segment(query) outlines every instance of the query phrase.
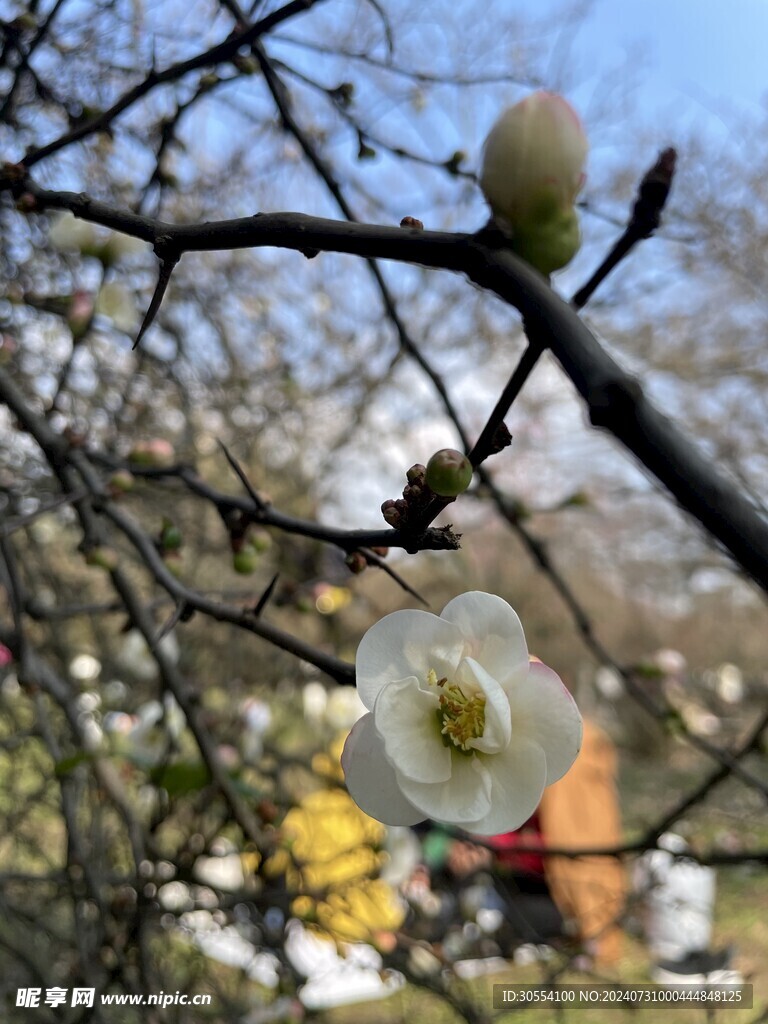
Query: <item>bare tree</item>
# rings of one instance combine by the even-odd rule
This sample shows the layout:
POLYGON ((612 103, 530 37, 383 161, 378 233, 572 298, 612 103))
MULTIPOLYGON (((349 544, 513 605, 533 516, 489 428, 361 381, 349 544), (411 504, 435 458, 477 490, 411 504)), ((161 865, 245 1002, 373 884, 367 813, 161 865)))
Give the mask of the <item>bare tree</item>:
MULTIPOLYGON (((3 690, 7 852, 0 939, 9 987, 75 985, 137 995, 162 989, 216 990, 218 1008, 155 1010, 153 1020, 249 1019, 245 999, 192 957, 161 952, 189 900, 158 896, 170 881, 199 889, 198 862, 225 843, 252 866, 237 892, 206 885, 222 921, 240 921, 256 948, 272 950, 286 986, 296 982, 271 910, 292 908, 280 821, 297 799, 290 772, 309 769, 281 745, 244 758, 241 705, 257 682, 295 702, 300 683, 320 675, 342 686, 355 683, 351 652, 369 609, 345 625, 318 614, 354 574, 380 568, 409 600, 424 601, 404 559, 387 558, 387 550, 457 557, 461 534, 437 519, 454 500, 407 488, 385 500, 385 523, 360 497, 380 469, 377 436, 407 445, 415 429, 438 430, 465 450, 477 480, 465 503, 482 502, 543 575, 594 662, 612 667, 653 727, 680 737, 710 765, 629 843, 593 853, 624 857, 656 846, 659 836, 726 779, 750 788, 762 806, 768 788, 749 758, 761 750, 768 716, 761 707, 733 741, 722 746, 691 726, 639 662, 609 649, 574 580, 509 480, 510 412, 524 388, 531 422, 537 411, 528 381, 537 367, 558 365, 594 426, 624 447, 669 501, 698 565, 711 544, 760 589, 768 585, 768 533, 760 473, 765 458, 763 420, 723 381, 702 400, 697 385, 735 363, 734 377, 753 395, 764 374, 753 358, 760 314, 742 326, 742 343, 725 352, 716 342, 732 325, 726 313, 700 347, 706 303, 673 324, 651 309, 645 330, 623 321, 630 299, 655 295, 658 255, 630 273, 636 246, 656 233, 675 172, 675 150, 646 155, 632 170, 635 192, 627 224, 603 226, 609 245, 569 302, 508 248, 482 208, 462 137, 476 144, 491 101, 546 82, 538 37, 497 5, 493 22, 431 2, 416 20, 411 5, 295 0, 281 7, 224 0, 143 11, 130 3, 57 3, 21 6, 2 26, 0 123, 3 299, 0 392, 8 442, 0 456, 4 603, 0 637, 16 675, 3 690), (682 379, 679 419, 662 408, 664 372, 682 379), (131 747, 105 734, 109 714, 131 726, 131 747), (702 430, 732 405, 742 412, 732 430, 702 430), (472 371, 493 358, 493 387, 474 387, 472 371), (231 701, 216 701, 225 677, 231 701), (510 65, 508 43, 523 39, 510 65)), ((703 289, 706 276, 754 300, 762 283, 760 224, 734 196, 726 233, 706 218, 723 195, 716 187, 706 202, 681 204, 664 241, 703 289)), ((420 980, 470 1021, 488 1017, 449 982, 420 980)), ((768 850, 698 850, 701 862, 766 861, 768 850)), ((405 931, 386 961, 409 973, 405 931)), ((639 499, 659 508, 644 482, 639 499)), ((556 508, 583 504, 571 493, 556 508)))

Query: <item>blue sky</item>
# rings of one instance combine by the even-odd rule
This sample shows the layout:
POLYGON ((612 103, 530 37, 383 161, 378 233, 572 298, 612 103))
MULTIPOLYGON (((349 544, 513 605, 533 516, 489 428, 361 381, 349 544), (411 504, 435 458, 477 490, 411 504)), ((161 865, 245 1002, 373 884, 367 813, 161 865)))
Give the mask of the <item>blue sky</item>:
MULTIPOLYGON (((721 0, 597 0, 580 38, 584 44, 588 37, 590 50, 600 50, 602 60, 613 64, 632 45, 642 41, 648 46, 649 73, 642 89, 651 103, 664 103, 674 96, 692 106, 712 107, 717 113, 723 101, 755 106, 768 92, 768 67, 766 61, 768 46, 768 3, 764 0, 734 0, 728 5, 721 0)), ((530 2, 531 8, 542 9, 540 4, 530 2)))

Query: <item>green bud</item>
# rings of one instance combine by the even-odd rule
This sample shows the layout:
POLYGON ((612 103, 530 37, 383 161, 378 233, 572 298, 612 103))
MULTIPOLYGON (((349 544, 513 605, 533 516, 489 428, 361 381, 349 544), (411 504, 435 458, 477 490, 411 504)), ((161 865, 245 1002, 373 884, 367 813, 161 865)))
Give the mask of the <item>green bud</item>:
POLYGON ((183 541, 180 529, 168 518, 164 516, 160 536, 160 544, 165 551, 177 551, 182 545, 183 541))
POLYGON ((14 19, 9 26, 19 31, 31 31, 37 28, 37 21, 33 14, 29 12, 26 12, 14 19))
POLYGON ((466 160, 467 154, 462 150, 456 150, 453 154, 445 163, 444 165, 449 172, 455 175, 459 172, 462 163, 466 160))
POLYGON ((350 82, 343 82, 334 89, 330 90, 330 96, 340 104, 343 108, 349 107, 353 100, 354 94, 354 84, 350 82))
POLYGON ((112 548, 105 546, 98 546, 88 550, 85 554, 85 560, 87 565, 99 567, 108 571, 111 571, 117 568, 119 561, 118 553, 112 548))
POLYGON ((117 497, 124 493, 131 491, 135 485, 135 478, 128 470, 117 470, 110 478, 108 482, 108 488, 112 497, 117 497))
POLYGON ((664 728, 667 734, 673 737, 680 737, 685 735, 686 730, 685 723, 681 714, 675 709, 671 709, 665 715, 663 721, 664 728))
POLYGON ((590 505, 590 499, 588 494, 583 491, 576 491, 570 495, 561 502, 559 507, 563 508, 570 507, 584 507, 590 505))
POLYGON ((523 222, 516 228, 509 245, 514 252, 544 275, 548 275, 567 264, 579 250, 581 238, 578 217, 574 208, 557 212, 550 220, 542 220, 532 225, 530 231, 523 222))
POLYGON ((509 230, 513 250, 545 275, 565 265, 577 251, 580 239, 578 221, 574 208, 576 197, 584 181, 584 166, 588 150, 587 140, 577 114, 562 96, 540 90, 504 111, 491 130, 485 144, 480 184, 496 219, 509 230))
POLYGON ((265 530, 261 529, 257 529, 252 532, 249 539, 250 544, 254 551, 260 554, 267 552, 272 547, 272 539, 269 533, 265 530))
POLYGON ((253 573, 257 567, 258 563, 258 558, 256 552, 251 547, 244 547, 240 550, 233 553, 232 562, 233 569, 239 574, 245 575, 249 575, 253 573))
POLYGON ((442 449, 434 454, 430 459, 426 468, 426 485, 436 494, 443 497, 455 497, 468 489, 473 473, 472 465, 466 456, 457 450, 449 449, 442 449))
POLYGON ((243 74, 252 75, 258 72, 259 68, 259 64, 256 58, 249 54, 247 55, 237 55, 232 62, 243 74))
POLYGON ((171 550, 167 551, 163 551, 163 560, 166 567, 172 575, 178 579, 183 578, 185 566, 183 555, 177 550, 171 550))

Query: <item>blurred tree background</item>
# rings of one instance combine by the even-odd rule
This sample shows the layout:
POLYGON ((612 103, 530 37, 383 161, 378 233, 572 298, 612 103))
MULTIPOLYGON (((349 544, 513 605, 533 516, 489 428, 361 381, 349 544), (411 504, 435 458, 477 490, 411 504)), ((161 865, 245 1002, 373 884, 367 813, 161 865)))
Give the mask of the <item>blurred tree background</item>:
MULTIPOLYGON (((18 987, 89 986, 110 993, 213 993, 211 1007, 39 1009, 39 1020, 284 1021, 313 1011, 296 998, 303 978, 286 921, 305 919, 336 940, 373 943, 386 973, 372 1019, 400 1019, 407 1011, 488 1020, 490 998, 445 971, 452 954, 420 937, 395 864, 397 836, 353 816, 334 757, 357 713, 350 666, 362 632, 383 614, 424 601, 436 612, 456 593, 476 588, 501 595, 519 611, 531 650, 552 666, 619 746, 627 861, 658 839, 653 826, 669 810, 701 859, 722 863, 718 935, 739 940, 739 966, 765 1004, 768 988, 752 975, 768 952, 764 736, 768 634, 762 593, 606 433, 594 431, 555 359, 545 354, 506 420, 514 441, 439 522, 461 533, 461 550, 384 551, 381 502, 399 496, 409 466, 479 434, 526 344, 516 310, 455 274, 336 253, 247 247, 183 253, 148 332, 133 346, 156 285, 161 248, 70 215, 63 193, 82 193, 113 208, 177 226, 285 211, 396 227, 408 215, 439 231, 479 231, 488 215, 475 179, 484 136, 501 108, 537 87, 560 90, 579 107, 593 148, 582 203, 583 250, 554 286, 567 297, 591 274, 624 226, 639 181, 662 147, 675 144, 680 164, 661 230, 629 256, 589 302, 585 323, 762 516, 768 499, 765 336, 768 214, 765 113, 734 113, 722 132, 686 119, 651 122, 634 97, 643 61, 588 69, 573 41, 589 10, 579 2, 543 16, 505 2, 334 0, 302 2, 30 0, 0 10, 0 154, 5 164, 0 210, 1 511, 0 674, 0 968, 7 1020, 33 1019, 14 1005, 18 987), (317 851, 329 821, 342 846, 324 859, 317 851), (632 693, 657 700, 656 718, 632 693), (659 651, 680 652, 673 673, 659 651)), ((621 980, 647 978, 647 954, 631 936, 621 980)))

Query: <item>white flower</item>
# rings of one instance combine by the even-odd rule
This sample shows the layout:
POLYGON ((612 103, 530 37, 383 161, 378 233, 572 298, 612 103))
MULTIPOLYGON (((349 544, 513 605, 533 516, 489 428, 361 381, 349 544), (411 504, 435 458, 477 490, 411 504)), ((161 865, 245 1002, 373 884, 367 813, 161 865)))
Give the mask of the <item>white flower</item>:
POLYGON ((322 720, 326 710, 328 698, 326 689, 322 684, 317 681, 309 681, 303 688, 302 696, 303 712, 306 720, 314 724, 318 724, 322 720))
POLYGON ((264 748, 264 738, 272 725, 273 717, 270 705, 259 698, 249 697, 242 703, 241 710, 244 725, 243 736, 243 753, 247 761, 254 763, 262 757, 264 748))
POLYGON ((120 232, 110 232, 101 254, 103 262, 109 265, 120 262, 125 259, 129 259, 139 253, 149 252, 149 244, 139 239, 120 232))
POLYGON ((554 93, 539 91, 504 111, 492 128, 485 143, 480 185, 495 215, 512 230, 512 248, 545 274, 566 265, 578 249, 580 240, 578 220, 574 207, 576 196, 584 180, 584 167, 588 146, 586 137, 577 114, 566 100, 554 93))
POLYGON ((96 227, 93 223, 77 218, 67 210, 54 221, 49 231, 49 240, 56 249, 66 252, 78 252, 83 255, 97 257, 107 267, 141 252, 149 251, 149 245, 141 240, 118 232, 107 232, 96 227))
POLYGON ((334 730, 345 730, 350 728, 366 713, 366 708, 362 703, 357 692, 348 686, 340 686, 329 691, 325 714, 326 721, 334 730))
POLYGON ((116 329, 125 333, 132 333, 138 325, 138 314, 134 297, 128 289, 117 282, 109 282, 102 287, 97 296, 95 307, 97 312, 110 318, 116 329))
POLYGON ((75 217, 71 212, 65 210, 53 223, 49 232, 49 238, 52 245, 60 251, 91 253, 101 243, 97 230, 92 223, 75 217))
POLYGON ((410 825, 429 817, 480 834, 495 835, 517 828, 535 811, 545 787, 557 781, 573 764, 581 744, 582 721, 572 697, 556 673, 539 662, 530 662, 522 627, 514 610, 499 597, 474 591, 451 600, 439 617, 420 610, 394 612, 370 628, 359 645, 356 665, 358 693, 369 712, 352 728, 341 760, 350 794, 366 813, 389 825, 410 825))

